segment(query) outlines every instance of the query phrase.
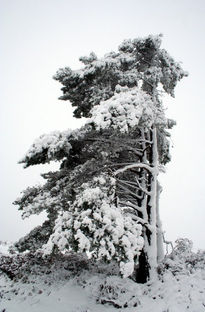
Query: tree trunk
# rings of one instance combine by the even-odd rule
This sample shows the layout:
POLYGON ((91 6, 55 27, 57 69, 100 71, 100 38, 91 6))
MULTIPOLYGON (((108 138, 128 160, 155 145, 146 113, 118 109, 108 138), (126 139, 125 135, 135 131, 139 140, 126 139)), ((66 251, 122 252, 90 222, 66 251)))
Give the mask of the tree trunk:
POLYGON ((163 235, 162 226, 159 213, 159 200, 160 194, 162 190, 162 188, 159 182, 157 182, 157 198, 156 207, 157 221, 156 225, 157 229, 157 262, 159 263, 164 257, 164 251, 163 244, 164 240, 163 239, 163 235))
POLYGON ((161 257, 162 250, 161 241, 161 236, 157 232, 157 226, 162 230, 159 222, 158 199, 159 194, 158 189, 158 183, 157 179, 158 173, 158 158, 157 141, 156 128, 154 128, 150 131, 149 140, 152 142, 149 155, 143 161, 144 162, 149 160, 150 165, 153 169, 152 173, 149 173, 149 176, 147 186, 147 190, 150 194, 146 196, 146 208, 144 211, 142 218, 146 221, 149 226, 144 228, 144 247, 142 252, 139 258, 139 263, 138 268, 136 274, 136 281, 140 283, 145 283, 149 279, 153 280, 156 276, 156 272, 158 257, 162 258, 161 257), (158 253, 158 247, 161 250, 158 253))

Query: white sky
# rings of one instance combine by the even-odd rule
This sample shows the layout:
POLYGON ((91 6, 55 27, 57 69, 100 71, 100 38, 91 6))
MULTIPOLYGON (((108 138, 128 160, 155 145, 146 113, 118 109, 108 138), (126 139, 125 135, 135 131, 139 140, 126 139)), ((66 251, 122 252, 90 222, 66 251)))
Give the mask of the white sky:
POLYGON ((204 232, 205 214, 205 192, 204 188, 205 162, 205 148, 204 144, 205 132, 204 76, 205 64, 205 0, 125 0, 74 0, 0 0, 0 42, 1 46, 0 55, 0 162, 0 240, 16 240, 24 235, 42 220, 42 216, 21 221, 20 213, 12 203, 23 189, 40 181, 39 173, 48 169, 41 166, 24 169, 16 163, 25 153, 35 138, 42 134, 55 130, 64 130, 68 128, 79 126, 80 123, 73 118, 69 103, 60 101, 56 99, 61 95, 60 85, 51 78, 59 67, 69 66, 74 69, 81 66, 77 59, 83 55, 88 55, 92 50, 99 56, 116 49, 121 42, 125 39, 145 36, 151 34, 164 33, 163 46, 175 59, 183 62, 183 68, 188 71, 190 75, 177 85, 176 99, 166 99, 165 106, 169 107, 167 112, 169 117, 177 120, 177 125, 172 132, 172 139, 174 147, 172 151, 172 161, 168 166, 167 173, 160 178, 161 183, 164 189, 161 199, 161 216, 167 239, 174 241, 179 237, 187 237, 193 240, 195 248, 205 248, 204 232))

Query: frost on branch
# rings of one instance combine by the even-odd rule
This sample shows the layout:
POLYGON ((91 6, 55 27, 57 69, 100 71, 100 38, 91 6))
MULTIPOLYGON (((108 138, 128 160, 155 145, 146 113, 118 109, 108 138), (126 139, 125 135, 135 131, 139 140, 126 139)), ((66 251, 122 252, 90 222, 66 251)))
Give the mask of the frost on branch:
POLYGON ((70 206, 68 211, 59 211, 55 224, 53 233, 50 237, 47 244, 43 246, 45 254, 49 254, 56 246, 62 252, 66 252, 66 250, 73 250, 80 253, 85 252, 91 257, 100 260, 102 259, 106 261, 116 260, 120 265, 121 272, 124 277, 131 275, 134 269, 134 265, 143 246, 143 239, 141 235, 142 230, 142 226, 134 221, 129 217, 123 214, 121 210, 114 205, 115 199, 115 179, 102 175, 93 179, 90 183, 86 183, 81 186, 74 202, 70 206))

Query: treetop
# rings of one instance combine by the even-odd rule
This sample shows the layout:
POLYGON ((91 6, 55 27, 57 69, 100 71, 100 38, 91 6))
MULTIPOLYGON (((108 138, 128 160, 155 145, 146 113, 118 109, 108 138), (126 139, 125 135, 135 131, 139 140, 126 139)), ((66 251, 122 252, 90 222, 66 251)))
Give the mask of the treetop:
POLYGON ((71 101, 72 106, 76 107, 74 113, 74 117, 78 118, 91 116, 91 109, 102 101, 108 100, 114 95, 117 86, 133 88, 134 87, 139 87, 153 98, 158 99, 157 88, 161 85, 164 91, 174 97, 174 89, 178 81, 188 74, 182 69, 181 65, 172 58, 165 49, 161 49, 161 35, 153 36, 148 37, 125 40, 119 47, 117 52, 110 52, 100 59, 92 52, 89 56, 80 57, 80 61, 85 65, 81 70, 73 70, 68 67, 59 69, 53 79, 58 81, 63 85, 62 90, 63 94, 59 99, 71 101))

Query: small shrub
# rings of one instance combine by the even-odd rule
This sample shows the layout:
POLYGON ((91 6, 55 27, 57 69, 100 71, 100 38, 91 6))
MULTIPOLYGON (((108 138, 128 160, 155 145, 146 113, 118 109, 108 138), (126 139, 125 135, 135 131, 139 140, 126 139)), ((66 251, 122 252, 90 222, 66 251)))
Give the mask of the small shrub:
POLYGON ((16 280, 20 279, 24 282, 27 282, 28 276, 32 274, 36 275, 49 274, 58 270, 58 269, 62 269, 68 271, 70 275, 74 274, 74 276, 78 274, 89 267, 88 263, 88 259, 84 256, 79 254, 72 254, 65 255, 61 254, 53 256, 54 255, 43 257, 43 254, 33 254, 31 253, 21 254, 13 253, 15 254, 4 255, 0 255, 0 272, 6 274, 8 278, 12 280, 16 280))
POLYGON ((174 275, 181 274, 189 275, 193 273, 197 270, 204 270, 205 266, 205 251, 200 251, 196 252, 196 253, 192 251, 193 243, 189 239, 185 238, 181 238, 175 241, 176 244, 172 252, 165 257, 163 261, 158 268, 158 273, 159 271, 160 275, 164 272, 168 270, 174 275))

